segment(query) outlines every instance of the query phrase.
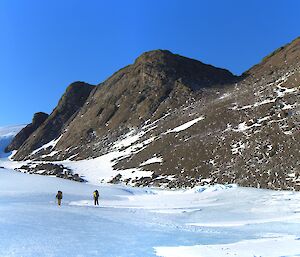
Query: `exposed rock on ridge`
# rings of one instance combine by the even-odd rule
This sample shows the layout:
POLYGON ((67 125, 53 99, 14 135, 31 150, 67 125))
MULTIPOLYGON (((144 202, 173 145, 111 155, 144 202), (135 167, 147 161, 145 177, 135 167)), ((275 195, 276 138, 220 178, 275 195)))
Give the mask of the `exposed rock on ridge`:
POLYGON ((77 154, 77 158, 86 158, 90 156, 99 156, 103 151, 109 142, 103 138, 109 135, 111 139, 116 138, 125 131, 132 127, 139 127, 148 119, 156 119, 161 117, 171 109, 175 109, 192 100, 196 97, 201 98, 201 94, 214 88, 219 88, 238 79, 228 71, 204 64, 198 61, 172 54, 170 51, 157 50, 145 53, 138 58, 133 65, 130 65, 122 69, 98 86, 77 115, 72 121, 57 146, 58 151, 64 149, 71 148, 69 152, 62 151, 61 155, 56 156, 58 159, 65 158, 77 154), (79 151, 73 147, 76 145, 84 146, 79 151), (96 146, 94 142, 99 142, 96 146))
POLYGON ((39 113, 35 113, 32 120, 32 123, 29 124, 24 128, 16 135, 11 143, 5 148, 5 152, 7 153, 12 151, 14 150, 18 150, 23 143, 27 140, 34 131, 39 128, 39 127, 49 116, 48 114, 41 112, 37 112, 39 113))
POLYGON ((64 129, 81 108, 92 91, 95 87, 86 83, 82 82, 75 82, 69 85, 64 94, 60 100, 57 106, 46 120, 23 144, 18 151, 14 156, 14 160, 20 160, 24 159, 29 156, 32 151, 55 139, 60 136, 64 129))

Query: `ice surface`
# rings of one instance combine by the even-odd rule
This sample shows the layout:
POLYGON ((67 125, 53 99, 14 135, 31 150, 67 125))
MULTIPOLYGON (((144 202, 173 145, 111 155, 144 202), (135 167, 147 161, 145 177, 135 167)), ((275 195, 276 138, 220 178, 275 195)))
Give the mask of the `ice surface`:
POLYGON ((0 169, 0 256, 120 256, 178 256, 182 257, 197 256, 211 257, 230 256, 246 257, 259 256, 265 257, 296 256, 300 254, 300 243, 298 239, 300 234, 300 194, 293 192, 281 192, 237 187, 236 185, 222 185, 199 187, 188 190, 163 190, 151 188, 134 188, 126 186, 103 184, 99 186, 64 180, 59 178, 25 174, 3 169, 0 169), (54 197, 57 190, 62 190, 64 195, 62 207, 57 207, 54 197), (97 188, 100 193, 100 207, 93 207, 92 193, 97 188))

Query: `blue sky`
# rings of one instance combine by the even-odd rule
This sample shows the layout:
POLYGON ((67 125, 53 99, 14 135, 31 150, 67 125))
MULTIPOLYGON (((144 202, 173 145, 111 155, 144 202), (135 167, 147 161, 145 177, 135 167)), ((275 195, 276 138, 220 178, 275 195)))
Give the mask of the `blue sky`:
POLYGON ((107 1, 97 0, 42 0, 0 0, 0 126, 15 124, 29 123, 34 113, 38 111, 51 112, 70 82, 79 80, 94 84, 100 83, 117 70, 133 62, 135 58, 145 51, 156 49, 164 49, 217 66, 226 68, 236 74, 240 74, 258 62, 266 55, 300 35, 300 22, 299 18, 300 0, 250 0, 211 0, 207 1, 195 0, 111 0, 107 1))

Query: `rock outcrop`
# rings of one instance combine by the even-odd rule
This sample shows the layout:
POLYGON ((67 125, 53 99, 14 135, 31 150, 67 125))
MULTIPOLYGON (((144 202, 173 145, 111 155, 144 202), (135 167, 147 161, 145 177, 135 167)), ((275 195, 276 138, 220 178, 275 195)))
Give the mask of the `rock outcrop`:
POLYGON ((25 127, 16 135, 11 143, 5 148, 5 152, 7 153, 12 151, 14 150, 18 150, 23 143, 29 138, 31 134, 37 130, 49 116, 48 114, 41 112, 37 112, 39 113, 35 113, 32 120, 32 123, 29 124, 25 127))
POLYGON ((14 160, 21 160, 29 157, 30 154, 36 149, 46 144, 60 136, 69 123, 78 112, 85 103, 91 92, 95 87, 86 83, 82 82, 75 82, 69 85, 64 94, 60 100, 57 106, 46 120, 37 128, 22 145, 14 156, 14 160))

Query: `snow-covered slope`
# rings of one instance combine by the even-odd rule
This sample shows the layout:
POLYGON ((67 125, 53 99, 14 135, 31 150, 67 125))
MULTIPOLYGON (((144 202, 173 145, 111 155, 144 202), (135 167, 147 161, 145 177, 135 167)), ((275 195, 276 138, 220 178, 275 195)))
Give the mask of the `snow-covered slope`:
POLYGON ((7 147, 14 137, 25 125, 20 125, 18 126, 12 126, 4 127, 0 127, 0 158, 3 157, 7 156, 8 155, 4 153, 4 149, 7 147))
POLYGON ((220 257, 224 256, 247 257, 291 257, 300 255, 300 194, 295 192, 282 192, 238 187, 234 185, 222 186, 222 185, 199 187, 188 190, 166 190, 133 188, 126 186, 104 184, 100 186, 74 182, 52 177, 25 174, 0 168, 0 256, 17 257, 21 256, 32 257, 40 256, 63 257, 69 256, 134 257, 152 257, 156 256, 171 257, 220 257), (92 202, 92 193, 96 188, 100 193, 100 207, 93 207, 92 202), (58 189, 63 191, 63 205, 58 208, 54 198, 58 189))

